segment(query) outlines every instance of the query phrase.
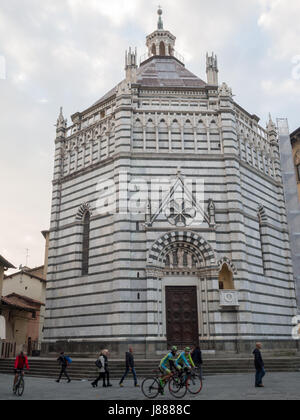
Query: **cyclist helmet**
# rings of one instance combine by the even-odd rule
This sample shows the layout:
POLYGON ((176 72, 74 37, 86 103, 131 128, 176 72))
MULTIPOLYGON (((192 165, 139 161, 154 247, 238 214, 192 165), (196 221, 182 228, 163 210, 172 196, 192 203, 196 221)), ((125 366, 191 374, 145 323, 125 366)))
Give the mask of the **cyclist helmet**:
POLYGON ((191 352, 191 348, 190 347, 186 347, 185 350, 185 352, 191 352))
POLYGON ((172 353, 176 353, 178 350, 177 346, 173 346, 171 350, 172 353))

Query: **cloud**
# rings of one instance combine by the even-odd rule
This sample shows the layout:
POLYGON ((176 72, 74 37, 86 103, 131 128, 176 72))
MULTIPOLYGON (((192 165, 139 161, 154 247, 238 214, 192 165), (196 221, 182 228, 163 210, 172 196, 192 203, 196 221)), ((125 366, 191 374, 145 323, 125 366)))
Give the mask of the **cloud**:
POLYGON ((134 16, 136 11, 138 7, 138 2, 134 0, 133 1, 123 0, 104 1, 94 0, 89 0, 88 2, 85 0, 67 0, 68 5, 71 11, 72 15, 78 18, 87 11, 89 15, 90 13, 96 13, 104 17, 108 18, 113 25, 118 27, 125 23, 130 17, 134 16))
MULTIPOLYGON (((54 148, 55 124, 59 109, 63 104, 66 117, 91 105, 124 78, 124 51, 130 46, 137 46, 139 55, 146 53, 145 36, 156 29, 158 2, 153 0, 42 0, 0 0, 0 127, 1 138, 0 175, 2 196, 0 226, 0 254, 5 252, 15 265, 25 264, 25 249, 30 247, 30 265, 38 265, 43 262, 44 240, 39 231, 49 227, 54 148), (26 237, 32 237, 29 247, 26 237), (5 66, 5 79, 2 73, 5 66)), ((298 21, 300 5, 298 0, 254 0, 250 2, 235 0, 201 2, 197 0, 163 0, 163 25, 177 37, 176 48, 186 59, 186 66, 201 78, 205 79, 205 53, 212 50, 219 55, 220 79, 232 86, 238 102, 252 113, 267 117, 269 110, 276 116, 289 116, 293 126, 299 125, 299 81, 294 78, 292 58, 300 54, 299 29, 298 21)))
POLYGON ((300 9, 299 0, 265 0, 261 2, 264 9, 259 18, 258 22, 263 31, 271 38, 271 44, 268 53, 276 59, 281 60, 289 59, 295 55, 300 53, 300 36, 299 13, 300 9))
POLYGON ((299 81, 294 80, 290 78, 288 79, 282 80, 278 82, 273 80, 263 80, 261 83, 262 88, 265 93, 272 96, 278 97, 287 96, 287 98, 292 96, 293 97, 295 96, 300 97, 300 85, 299 81))

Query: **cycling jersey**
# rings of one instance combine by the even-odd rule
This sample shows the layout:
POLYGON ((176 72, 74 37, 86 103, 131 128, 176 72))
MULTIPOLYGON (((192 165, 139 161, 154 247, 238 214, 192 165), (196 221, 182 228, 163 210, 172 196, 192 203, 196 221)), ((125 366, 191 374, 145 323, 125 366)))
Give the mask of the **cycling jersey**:
POLYGON ((176 354, 175 356, 170 352, 161 360, 160 364, 160 368, 166 371, 169 371, 170 373, 170 364, 171 362, 175 362, 176 358, 176 354))
POLYGON ((177 359, 175 363, 176 367, 180 367, 179 368, 183 367, 192 368, 190 367, 195 367, 195 365, 193 361, 190 352, 187 358, 185 352, 182 352, 177 359))
POLYGON ((25 356, 20 356, 20 355, 16 357, 15 364, 15 369, 22 370, 23 370, 25 366, 28 370, 29 369, 28 358, 25 356))

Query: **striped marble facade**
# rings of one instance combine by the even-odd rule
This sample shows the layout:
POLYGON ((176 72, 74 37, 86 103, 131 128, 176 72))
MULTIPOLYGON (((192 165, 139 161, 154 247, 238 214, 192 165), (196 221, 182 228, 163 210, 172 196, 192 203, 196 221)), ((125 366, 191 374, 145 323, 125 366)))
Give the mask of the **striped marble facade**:
MULTIPOLYGON (((165 289, 169 285, 197 287, 199 339, 208 349, 227 351, 248 351, 254 341, 263 341, 267 348, 293 348, 292 319, 296 313, 295 286, 293 275, 277 138, 274 125, 270 122, 266 131, 261 127, 257 117, 248 113, 234 101, 231 90, 224 83, 221 87, 205 84, 201 87, 165 87, 142 85, 143 62, 134 83, 122 82, 105 97, 89 109, 72 117, 73 124, 68 128, 61 114, 57 126, 55 165, 53 188, 44 349, 45 353, 58 350, 62 344, 74 352, 91 354, 104 345, 110 347, 115 355, 120 354, 128 344, 135 344, 141 354, 155 355, 167 349, 165 289), (170 224, 161 199, 145 202, 138 213, 98 213, 99 180, 114 179, 118 195, 120 173, 126 173, 129 180, 138 185, 140 180, 150 185, 152 179, 187 180, 204 180, 204 220, 202 225, 181 227, 170 224), (233 276, 235 304, 222 306, 219 276, 224 263, 233 276), (90 212, 89 274, 82 276, 83 219, 86 212, 90 212)), ((169 57, 177 66, 185 68, 176 58, 169 57)), ((149 60, 161 60, 155 56, 149 60)))

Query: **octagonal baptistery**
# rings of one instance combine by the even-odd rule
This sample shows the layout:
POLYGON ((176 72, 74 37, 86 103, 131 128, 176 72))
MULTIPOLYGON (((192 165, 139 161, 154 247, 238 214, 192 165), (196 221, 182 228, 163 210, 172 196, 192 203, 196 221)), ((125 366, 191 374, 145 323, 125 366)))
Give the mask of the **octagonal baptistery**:
POLYGON ((176 37, 164 29, 160 12, 157 30, 147 37, 148 54, 138 67, 136 51, 126 53, 126 78, 91 107, 72 116, 72 123, 69 127, 61 111, 57 123, 57 128, 47 284, 47 297, 43 349, 44 355, 63 350, 71 354, 92 355, 107 347, 115 357, 121 356, 130 344, 140 357, 160 357, 172 344, 181 347, 200 344, 202 348, 219 352, 248 352, 256 341, 264 342, 265 349, 294 350, 297 344, 292 338, 292 319, 296 314, 295 285, 292 268, 276 128, 270 117, 266 130, 260 126, 258 117, 249 113, 234 101, 232 91, 225 83, 219 85, 217 57, 207 55, 207 82, 203 81, 186 69, 182 58, 174 51, 176 37))

